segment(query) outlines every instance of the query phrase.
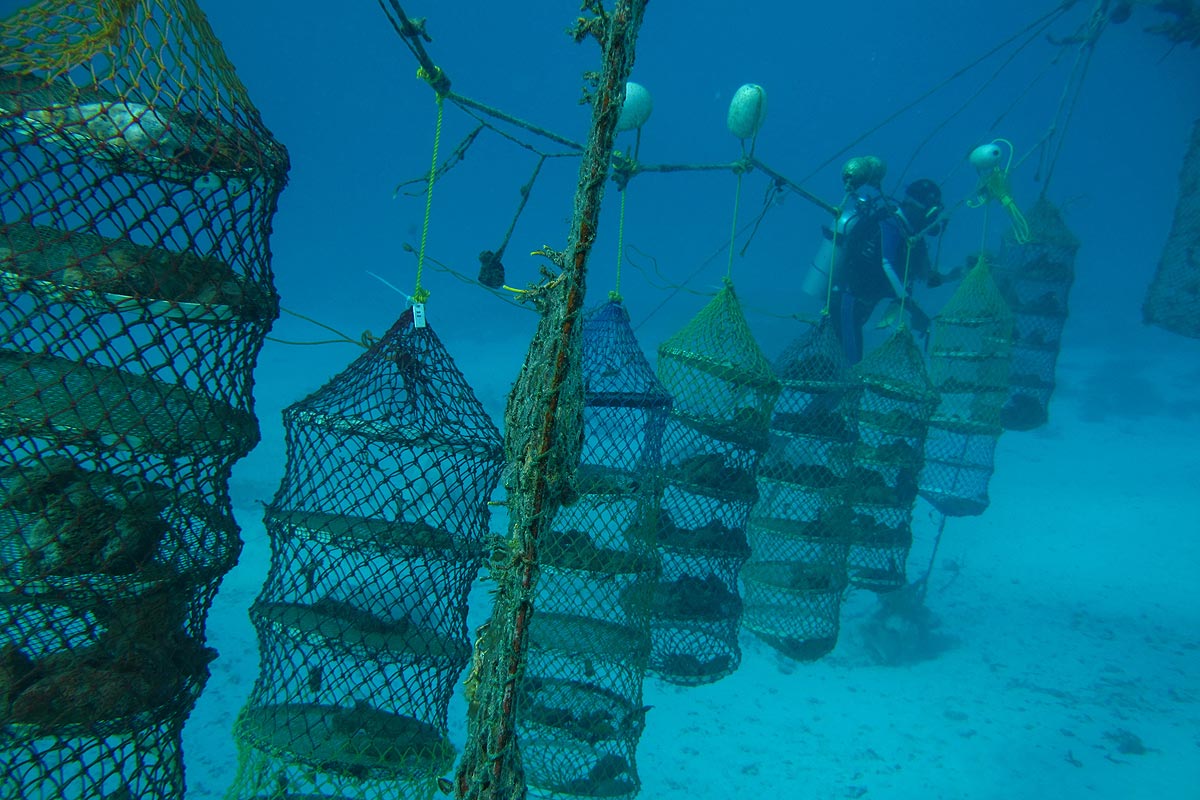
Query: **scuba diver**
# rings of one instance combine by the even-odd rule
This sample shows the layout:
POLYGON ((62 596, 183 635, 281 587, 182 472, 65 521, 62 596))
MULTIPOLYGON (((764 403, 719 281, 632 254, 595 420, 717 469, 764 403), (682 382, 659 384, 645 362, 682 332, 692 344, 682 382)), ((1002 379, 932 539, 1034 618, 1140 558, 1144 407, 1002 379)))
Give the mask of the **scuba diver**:
POLYGON ((881 301, 890 299, 898 306, 901 300, 911 316, 911 327, 919 334, 928 334, 930 319, 913 301, 911 290, 914 281, 920 278, 933 288, 961 275, 937 273, 931 262, 924 237, 937 237, 943 232, 941 189, 930 179, 918 179, 907 185, 903 199, 897 202, 881 194, 859 194, 853 207, 845 209, 837 221, 837 234, 825 227, 823 232, 827 240, 818 255, 805 287, 812 294, 814 289, 825 290, 829 281, 829 313, 849 364, 859 363, 863 354, 863 329, 881 301))

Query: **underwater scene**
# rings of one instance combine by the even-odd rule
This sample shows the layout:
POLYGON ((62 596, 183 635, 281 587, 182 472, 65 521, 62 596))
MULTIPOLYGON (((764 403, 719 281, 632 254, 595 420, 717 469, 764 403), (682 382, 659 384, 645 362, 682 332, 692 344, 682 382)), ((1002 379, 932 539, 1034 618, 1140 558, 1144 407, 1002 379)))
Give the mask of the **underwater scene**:
POLYGON ((552 2, 189 0, 0 0, 0 800, 251 800, 492 798, 1136 799, 1200 798, 1200 80, 1200 2, 1016 0, 1012 3, 552 2))

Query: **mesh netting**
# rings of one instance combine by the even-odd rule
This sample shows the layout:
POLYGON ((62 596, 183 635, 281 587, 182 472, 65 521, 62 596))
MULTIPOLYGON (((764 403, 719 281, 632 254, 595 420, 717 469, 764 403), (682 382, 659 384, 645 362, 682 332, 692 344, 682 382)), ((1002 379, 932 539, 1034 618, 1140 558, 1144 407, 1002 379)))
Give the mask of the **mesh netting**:
POLYGON ((979 259, 933 322, 930 376, 941 402, 931 419, 925 447, 925 463, 920 479, 920 494, 945 516, 979 515, 989 506, 988 485, 994 469, 994 449, 1002 430, 1001 414, 1008 397, 1008 383, 1012 344, 1013 314, 995 284, 985 257, 979 259))
POLYGON ((853 369, 863 386, 857 413, 859 435, 847 481, 848 508, 843 509, 852 540, 847 562, 851 584, 878 592, 900 589, 906 583, 905 566, 912 539, 911 519, 921 470, 929 420, 939 400, 926 372, 923 357, 908 328, 901 328, 853 369))
POLYGON ((1015 315, 1011 365, 1009 398, 1001 414, 1001 423, 1007 430, 1032 430, 1047 422, 1049 402, 1055 387, 1055 370, 1068 310, 1069 293, 1074 280, 1074 264, 1079 241, 1067 227, 1059 210, 1046 199, 1041 197, 1027 216, 1031 241, 1022 245, 1008 237, 994 272, 996 282, 1015 315))
POLYGON ((551 532, 540 539, 540 571, 521 698, 518 730, 528 784, 544 794, 595 797, 633 797, 640 785, 634 756, 643 725, 642 684, 649 653, 649 600, 659 568, 654 539, 660 480, 662 435, 671 401, 636 342, 625 306, 613 300, 593 310, 585 318, 583 330, 584 444, 576 481, 578 499, 558 511, 551 532))
POLYGON ((1200 119, 1193 127, 1190 145, 1181 169, 1179 194, 1172 227, 1154 278, 1149 288, 1143 309, 1145 320, 1177 334, 1193 338, 1200 338, 1200 227, 1200 119))
POLYGON ((276 310, 267 243, 270 222, 287 170, 287 155, 264 127, 202 15, 192 2, 113 1, 86 4, 46 0, 0 21, 0 433, 0 717, 3 728, 0 797, 178 798, 184 793, 180 733, 214 653, 204 645, 204 620, 221 576, 235 561, 240 545, 228 495, 230 466, 258 440, 250 393, 252 365, 276 310))
POLYGON ((499 477, 503 461, 500 436, 431 327, 415 328, 410 309, 376 345, 320 390, 284 411, 288 458, 284 479, 265 516, 273 554, 267 580, 250 613, 260 639, 261 671, 234 729, 241 757, 230 798, 321 796, 375 798, 428 797, 454 762, 454 749, 447 737, 447 708, 458 678, 471 656, 465 620, 468 589, 480 565, 488 517, 486 502, 499 477))
POLYGON ((841 600, 847 583, 848 545, 844 492, 857 436, 854 414, 857 408, 859 387, 846 364, 843 349, 827 317, 816 327, 788 347, 778 358, 774 367, 782 388, 770 425, 770 445, 758 472, 759 498, 747 529, 752 556, 741 572, 745 598, 744 626, 787 657, 802 661, 816 660, 834 648, 838 638, 841 600))
POLYGON ((759 460, 768 443, 768 425, 780 386, 755 342, 729 283, 678 333, 659 346, 658 376, 675 401, 664 438, 665 479, 657 537, 664 568, 655 593, 651 621, 652 643, 650 668, 664 679, 681 684, 700 684, 714 681, 735 671, 741 659, 737 640, 743 608, 738 589, 738 573, 750 554, 745 532, 749 514, 757 499, 756 474, 759 460))

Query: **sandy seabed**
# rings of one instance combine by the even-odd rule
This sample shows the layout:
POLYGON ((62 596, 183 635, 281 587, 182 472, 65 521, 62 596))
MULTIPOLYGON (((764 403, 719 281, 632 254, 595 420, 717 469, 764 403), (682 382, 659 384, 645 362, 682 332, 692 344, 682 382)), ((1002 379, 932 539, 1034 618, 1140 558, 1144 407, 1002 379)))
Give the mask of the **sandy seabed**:
MULTIPOLYGON (((637 754, 643 797, 725 800, 732 798, 1049 798, 1200 798, 1200 599, 1194 576, 1200 573, 1200 367, 1175 357, 1116 356, 1097 348, 1064 351, 1049 425, 1031 433, 1005 433, 998 445, 991 507, 979 518, 949 519, 930 579, 926 617, 893 616, 882 639, 875 620, 880 602, 867 592, 854 592, 846 599, 838 648, 816 664, 795 664, 744 632, 742 667, 711 687, 679 688, 651 678, 646 682, 647 727, 637 754)), ((240 564, 226 579, 210 620, 210 643, 220 651, 209 684, 184 733, 190 798, 220 798, 233 777, 237 759, 230 728, 258 673, 257 644, 245 612, 261 587, 268 561, 261 505, 275 490, 284 459, 279 436, 267 432, 263 444, 236 471, 232 490, 247 546, 240 564)), ((924 573, 938 520, 922 500, 914 517, 917 542, 909 562, 910 578, 924 573)), ((262 418, 298 398, 289 386, 259 382, 259 407, 262 418)), ((464 711, 458 701, 452 710, 452 733, 461 743, 464 711)), ((505 379, 496 375, 488 388, 494 398, 505 379)))

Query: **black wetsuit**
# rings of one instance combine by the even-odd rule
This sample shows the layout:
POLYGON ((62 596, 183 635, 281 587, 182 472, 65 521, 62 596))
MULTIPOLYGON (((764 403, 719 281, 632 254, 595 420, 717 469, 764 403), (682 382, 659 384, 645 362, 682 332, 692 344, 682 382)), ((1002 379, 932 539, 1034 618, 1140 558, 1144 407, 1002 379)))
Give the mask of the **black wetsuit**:
MULTIPOLYGON (((925 241, 920 239, 910 242, 912 235, 911 228, 901 212, 897 209, 880 215, 874 231, 856 231, 861 238, 856 240, 853 233, 849 235, 853 246, 845 264, 837 269, 830 310, 848 363, 853 364, 861 360, 863 353, 863 329, 881 300, 898 298, 896 290, 884 269, 884 258, 890 264, 897 281, 904 281, 907 262, 907 292, 914 278, 927 276, 931 267, 925 241)), ((869 215, 857 224, 868 224, 872 221, 869 215)))

